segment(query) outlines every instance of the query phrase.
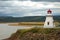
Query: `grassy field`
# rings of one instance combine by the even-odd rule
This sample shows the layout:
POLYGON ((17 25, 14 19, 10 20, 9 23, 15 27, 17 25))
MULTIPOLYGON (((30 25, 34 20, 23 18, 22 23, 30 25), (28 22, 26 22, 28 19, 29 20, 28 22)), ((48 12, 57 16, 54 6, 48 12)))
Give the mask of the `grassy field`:
POLYGON ((14 24, 8 24, 11 26, 34 26, 32 25, 39 26, 43 26, 44 24, 44 22, 21 22, 16 24, 12 23, 14 24))
POLYGON ((32 28, 30 29, 21 29, 17 30, 17 32, 12 34, 11 37, 10 37, 4 40, 60 40, 60 28, 32 28))
MULTIPOLYGON (((15 23, 7 24, 10 26, 43 26, 44 24, 44 22, 18 22, 20 23, 15 23)), ((54 23, 56 27, 60 26, 60 23, 58 22, 54 22, 54 23)))

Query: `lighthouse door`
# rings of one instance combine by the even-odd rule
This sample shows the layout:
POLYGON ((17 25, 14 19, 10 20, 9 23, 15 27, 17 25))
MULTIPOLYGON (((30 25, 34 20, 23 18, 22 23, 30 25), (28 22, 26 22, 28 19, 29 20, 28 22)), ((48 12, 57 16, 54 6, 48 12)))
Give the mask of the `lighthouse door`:
POLYGON ((49 25, 49 22, 47 22, 47 25, 49 25))

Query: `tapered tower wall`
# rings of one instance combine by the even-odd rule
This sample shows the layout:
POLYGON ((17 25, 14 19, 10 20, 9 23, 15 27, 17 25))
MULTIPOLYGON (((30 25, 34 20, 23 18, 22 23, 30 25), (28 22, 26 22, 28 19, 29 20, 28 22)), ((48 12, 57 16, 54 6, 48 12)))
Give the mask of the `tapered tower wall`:
POLYGON ((51 13, 50 8, 47 12, 46 19, 44 24, 44 28, 51 28, 55 27, 53 18, 52 11, 51 13))

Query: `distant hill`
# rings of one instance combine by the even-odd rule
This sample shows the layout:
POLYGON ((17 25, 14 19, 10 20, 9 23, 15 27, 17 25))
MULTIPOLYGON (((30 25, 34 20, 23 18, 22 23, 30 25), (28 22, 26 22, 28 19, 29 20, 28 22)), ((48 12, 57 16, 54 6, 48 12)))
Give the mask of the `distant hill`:
MULTIPOLYGON (((46 17, 44 16, 32 16, 20 17, 13 17, 5 16, 7 17, 2 16, 1 18, 0 16, 0 22, 44 22, 46 17)), ((60 16, 55 16, 53 17, 55 21, 59 21, 60 23, 60 16)))

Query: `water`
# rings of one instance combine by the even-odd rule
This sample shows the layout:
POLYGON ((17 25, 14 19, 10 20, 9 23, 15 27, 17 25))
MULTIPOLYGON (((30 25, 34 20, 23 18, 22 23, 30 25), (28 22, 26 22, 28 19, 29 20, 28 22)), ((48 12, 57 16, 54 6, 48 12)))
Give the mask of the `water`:
POLYGON ((4 23, 6 24, 0 24, 0 40, 10 37, 12 33, 15 33, 18 29, 22 29, 31 28, 31 27, 19 26, 8 26, 8 23, 4 23))

